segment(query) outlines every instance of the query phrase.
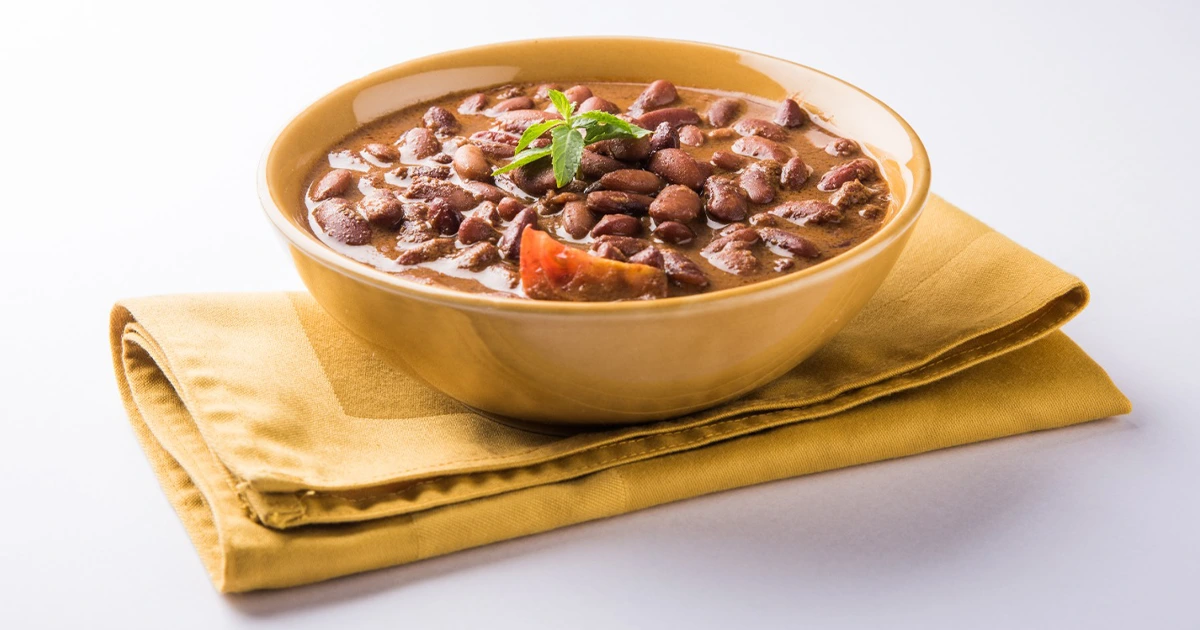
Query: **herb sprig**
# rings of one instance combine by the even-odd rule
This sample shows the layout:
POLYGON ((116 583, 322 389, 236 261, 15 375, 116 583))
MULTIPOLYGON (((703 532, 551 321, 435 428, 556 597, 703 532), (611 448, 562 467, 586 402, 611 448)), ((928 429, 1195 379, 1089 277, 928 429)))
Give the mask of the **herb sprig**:
POLYGON ((579 167, 584 149, 587 145, 604 140, 622 138, 638 139, 649 135, 651 131, 628 122, 612 114, 596 110, 575 114, 573 105, 561 91, 549 90, 549 98, 562 118, 544 121, 531 126, 525 130, 516 147, 516 153, 510 162, 494 171, 492 175, 500 175, 550 155, 557 186, 561 188, 573 179, 579 167), (530 147, 531 143, 545 134, 550 131, 551 143, 544 147, 530 147))

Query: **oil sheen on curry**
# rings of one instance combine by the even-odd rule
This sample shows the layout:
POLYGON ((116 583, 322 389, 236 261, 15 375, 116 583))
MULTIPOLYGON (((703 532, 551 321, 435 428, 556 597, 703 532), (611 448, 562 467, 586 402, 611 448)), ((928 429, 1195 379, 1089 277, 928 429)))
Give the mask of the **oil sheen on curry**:
MULTIPOLYGON (((876 233, 887 217, 892 198, 875 160, 854 140, 842 137, 791 99, 773 103, 743 94, 681 88, 661 79, 648 85, 598 82, 572 86, 518 84, 453 95, 416 105, 365 125, 332 148, 311 174, 305 200, 310 228, 324 243, 347 257, 408 280, 464 291, 523 299, 590 301, 657 299, 716 291, 780 277, 839 255, 876 233), (576 114, 604 111, 646 130, 643 136, 601 140, 584 146, 574 178, 559 187, 549 155, 503 174, 493 174, 512 160, 522 134, 533 125, 562 117, 551 102, 551 90, 561 90, 576 114)), ((529 145, 534 149, 551 144, 549 131, 529 145)))

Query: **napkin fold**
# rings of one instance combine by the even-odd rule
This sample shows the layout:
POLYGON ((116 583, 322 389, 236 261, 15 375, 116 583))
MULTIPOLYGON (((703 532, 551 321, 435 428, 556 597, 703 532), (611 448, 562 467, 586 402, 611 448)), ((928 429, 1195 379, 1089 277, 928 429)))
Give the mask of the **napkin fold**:
POLYGON ((230 592, 297 585, 416 560, 716 491, 1127 413, 1131 406, 1099 366, 1057 329, 1084 307, 1089 296, 1083 283, 934 196, 892 274, 860 315, 824 348, 789 374, 738 401, 683 418, 641 426, 585 431, 499 421, 477 414, 385 363, 372 347, 338 326, 306 293, 167 296, 121 301, 111 312, 111 338, 118 383, 134 431, 218 590, 230 592))

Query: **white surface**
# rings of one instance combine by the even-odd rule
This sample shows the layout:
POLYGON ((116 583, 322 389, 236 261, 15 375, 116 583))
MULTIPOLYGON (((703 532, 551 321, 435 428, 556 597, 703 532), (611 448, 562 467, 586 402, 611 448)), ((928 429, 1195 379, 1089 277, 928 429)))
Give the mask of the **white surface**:
POLYGON ((527 8, 510 3, 429 2, 404 13, 400 3, 273 4, 182 10, 171 3, 123 7, 8 2, 0 12, 0 217, 0 389, 0 626, 8 628, 342 628, 451 627, 1200 628, 1200 425, 1197 409, 1197 123, 1200 10, 1184 0, 1095 5, 1003 2, 986 9, 909 2, 797 3, 696 3, 698 13, 647 2, 593 2, 582 12, 563 2, 527 8), (626 33, 714 41, 795 59, 844 77, 891 103, 923 135, 933 159, 935 190, 1091 284, 1095 302, 1067 329, 1133 399, 1136 412, 1124 418, 735 491, 361 576, 283 592, 229 597, 216 594, 127 427, 111 375, 105 326, 110 303, 123 296, 179 292, 294 289, 301 286, 255 203, 253 170, 267 138, 302 106, 344 81, 406 58, 494 40, 583 33, 626 33), (475 21, 438 20, 427 7, 438 7, 475 21))

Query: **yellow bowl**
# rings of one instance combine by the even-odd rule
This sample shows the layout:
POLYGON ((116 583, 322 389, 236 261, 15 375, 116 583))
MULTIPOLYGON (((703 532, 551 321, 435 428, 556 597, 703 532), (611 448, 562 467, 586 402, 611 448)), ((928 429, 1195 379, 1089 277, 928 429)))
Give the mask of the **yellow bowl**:
POLYGON ((609 425, 654 421, 706 408, 743 395, 796 367, 836 333, 863 307, 893 266, 922 209, 929 187, 929 159, 911 127, 886 105, 856 87, 808 67, 756 53, 699 43, 635 38, 563 38, 502 43, 444 53, 392 66, 336 89, 294 118, 270 144, 259 171, 259 195, 269 218, 287 240, 298 272, 317 301, 346 328, 380 347, 383 354, 443 392, 478 410, 511 418, 550 424, 609 425), (306 175, 331 145, 362 124, 415 103, 456 91, 510 82, 652 81, 661 77, 682 86, 728 90, 775 100, 794 95, 848 136, 864 142, 881 161, 895 201, 883 228, 861 245, 831 260, 780 278, 718 292, 656 301, 601 303, 562 303, 489 297, 408 282, 338 255, 308 232, 302 200, 306 175))

